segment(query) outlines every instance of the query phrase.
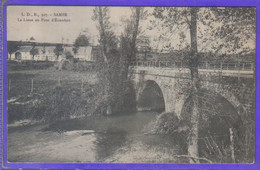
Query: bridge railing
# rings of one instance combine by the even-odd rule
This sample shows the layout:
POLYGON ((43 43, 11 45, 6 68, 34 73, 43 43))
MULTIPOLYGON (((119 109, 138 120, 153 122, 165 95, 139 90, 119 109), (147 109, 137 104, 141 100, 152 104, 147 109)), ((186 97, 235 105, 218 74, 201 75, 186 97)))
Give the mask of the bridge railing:
MULTIPOLYGON (((203 63, 199 63, 199 69, 203 69, 220 70, 240 70, 249 71, 253 71, 254 67, 254 64, 252 63, 217 63, 201 62, 203 63)), ((179 62, 163 61, 136 61, 131 63, 131 66, 151 67, 168 68, 186 68, 190 67, 186 64, 188 63, 179 62)))

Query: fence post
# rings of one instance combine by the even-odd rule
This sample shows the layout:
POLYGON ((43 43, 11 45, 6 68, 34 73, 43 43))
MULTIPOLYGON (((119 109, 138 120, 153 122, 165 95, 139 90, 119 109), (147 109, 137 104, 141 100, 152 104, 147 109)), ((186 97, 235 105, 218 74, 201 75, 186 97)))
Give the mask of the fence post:
POLYGON ((242 70, 245 70, 245 65, 244 67, 245 63, 243 63, 243 67, 242 70))
POLYGON ((159 69, 161 64, 159 60, 159 69))
POLYGON ((33 87, 34 83, 32 78, 31 85, 31 93, 33 93, 33 87))
POLYGON ((221 66, 220 68, 222 72, 222 64, 222 62, 220 66, 221 66))
POLYGON ((231 145, 230 143, 231 154, 231 158, 233 163, 235 163, 234 147, 234 140, 233 129, 231 128, 229 128, 230 136, 230 141, 231 145))
POLYGON ((11 89, 11 78, 9 81, 8 91, 12 90, 11 89))
POLYGON ((59 76, 58 83, 59 88, 61 85, 61 80, 59 76))
POLYGON ((83 83, 83 79, 81 79, 81 91, 83 91, 84 84, 83 83))

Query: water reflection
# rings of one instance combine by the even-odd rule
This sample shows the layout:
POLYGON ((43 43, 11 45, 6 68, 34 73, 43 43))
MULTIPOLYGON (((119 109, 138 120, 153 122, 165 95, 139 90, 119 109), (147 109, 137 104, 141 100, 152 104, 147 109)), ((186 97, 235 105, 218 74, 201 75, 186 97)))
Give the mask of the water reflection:
POLYGON ((127 132, 121 129, 113 128, 109 128, 103 133, 98 133, 96 136, 96 142, 95 140, 96 148, 95 146, 96 152, 96 158, 97 162, 104 162, 105 159, 109 157, 117 151, 117 150, 125 145, 126 141, 127 132))
POLYGON ((69 120, 58 122, 44 129, 45 126, 35 125, 35 127, 27 126, 20 130, 18 128, 10 130, 8 138, 9 154, 8 160, 35 162, 113 162, 118 163, 122 162, 127 163, 173 163, 186 162, 177 160, 173 155, 182 154, 184 141, 183 143, 180 139, 182 138, 168 135, 151 134, 144 131, 145 127, 151 122, 155 121, 156 117, 158 114, 154 112, 138 112, 134 114, 104 117, 103 116, 91 117, 86 117, 81 119, 69 120), (25 154, 25 152, 29 154, 21 158, 20 156, 25 154))

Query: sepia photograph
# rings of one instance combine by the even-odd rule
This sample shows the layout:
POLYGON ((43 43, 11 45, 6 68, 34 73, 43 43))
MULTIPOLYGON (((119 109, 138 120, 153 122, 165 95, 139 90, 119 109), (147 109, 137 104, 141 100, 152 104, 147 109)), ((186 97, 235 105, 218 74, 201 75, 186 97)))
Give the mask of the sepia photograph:
POLYGON ((6 54, 7 69, 7 161, 13 163, 25 162, 36 163, 153 163, 198 164, 202 163, 213 164, 227 163, 250 164, 255 163, 255 121, 256 11, 256 7, 180 7, 108 6, 27 6, 9 5, 6 10, 7 56, 6 54))

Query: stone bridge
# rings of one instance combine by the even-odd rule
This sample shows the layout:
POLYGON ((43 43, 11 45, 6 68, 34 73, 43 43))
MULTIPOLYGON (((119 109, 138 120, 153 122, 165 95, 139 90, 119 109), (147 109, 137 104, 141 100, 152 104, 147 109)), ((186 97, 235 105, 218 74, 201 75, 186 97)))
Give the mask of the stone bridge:
MULTIPOLYGON (((158 96, 162 98, 163 108, 166 112, 174 112, 179 118, 182 112, 183 106, 188 97, 188 91, 191 86, 190 72, 188 68, 174 67, 162 67, 160 62, 160 65, 150 64, 136 64, 132 66, 132 79, 133 79, 136 92, 136 97, 137 105, 140 103, 144 94, 147 89, 154 89, 154 92, 149 91, 145 100, 152 100, 151 93, 157 93, 158 96)), ((243 117, 249 115, 254 115, 255 90, 254 71, 252 63, 250 66, 245 67, 233 67, 233 69, 225 69, 215 66, 210 68, 208 67, 200 67, 199 72, 201 88, 211 93, 222 96, 224 98, 234 107, 239 115, 243 117)), ((157 103, 151 104, 153 105, 159 104, 157 103)))

